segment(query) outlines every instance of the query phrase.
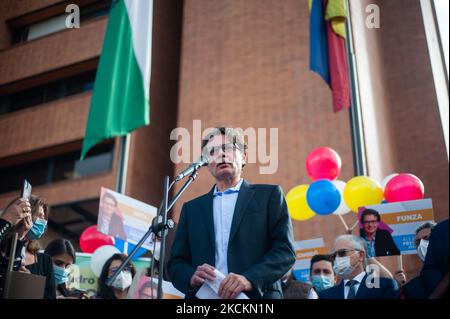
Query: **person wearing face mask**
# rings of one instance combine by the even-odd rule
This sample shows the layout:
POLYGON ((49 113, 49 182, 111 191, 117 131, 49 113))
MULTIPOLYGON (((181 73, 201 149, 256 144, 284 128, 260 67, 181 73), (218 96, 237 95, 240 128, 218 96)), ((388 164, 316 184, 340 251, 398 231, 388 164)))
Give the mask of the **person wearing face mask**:
POLYGON ((226 277, 221 281, 218 291, 219 298, 234 299, 242 292, 250 298, 282 299, 281 277, 294 265, 295 259, 292 225, 283 191, 279 185, 251 184, 241 178, 248 156, 242 133, 238 129, 219 127, 210 131, 202 141, 202 156, 208 160, 208 169, 215 181, 209 192, 183 204, 168 261, 168 274, 174 286, 189 298, 196 298, 196 293, 206 280, 213 280, 216 276, 215 270, 219 271, 226 277))
POLYGON ((75 250, 71 242, 65 239, 55 239, 46 246, 45 253, 51 257, 53 264, 53 268, 56 287, 56 295, 58 299, 87 299, 88 295, 83 291, 76 289, 69 289, 67 285, 69 281, 70 268, 76 261, 76 257, 75 250))
POLYGON ((310 273, 310 280, 316 292, 319 293, 334 286, 336 282, 336 280, 333 268, 333 257, 329 255, 315 255, 311 258, 310 273))
POLYGON ((447 233, 447 237, 444 236, 436 241, 434 247, 432 247, 430 257, 428 255, 432 234, 435 234, 436 224, 432 222, 427 222, 417 228, 415 234, 415 243, 418 257, 424 264, 421 274, 408 282, 402 287, 402 294, 405 299, 425 299, 429 297, 433 291, 433 289, 429 287, 437 286, 439 281, 437 278, 445 276, 445 266, 441 267, 442 271, 434 268, 437 259, 443 260, 447 260, 447 274, 448 272, 448 231, 447 233), (440 251, 439 256, 435 252, 436 250, 440 251), (427 258, 429 263, 425 266, 427 258))
MULTIPOLYGON (((420 259, 422 263, 424 262, 429 242, 429 238, 432 230, 436 224, 433 222, 426 222, 417 228, 415 232, 415 244, 418 258, 420 259)), ((416 286, 416 277, 407 283, 406 275, 402 269, 396 272, 395 278, 396 280, 402 288, 402 292, 404 296, 408 295, 408 298, 413 298, 419 291, 416 286)))
POLYGON ((22 252, 24 266, 30 273, 47 277, 44 294, 44 299, 56 299, 56 288, 53 269, 53 264, 49 255, 38 252, 41 248, 38 240, 43 236, 47 228, 47 224, 49 213, 49 207, 45 200, 37 196, 32 195, 30 200, 33 225, 24 238, 25 246, 22 252))
POLYGON ((131 262, 126 266, 116 278, 110 286, 107 285, 107 280, 112 277, 115 272, 127 258, 125 254, 113 254, 105 263, 102 270, 99 280, 98 287, 97 298, 102 299, 126 299, 127 297, 128 291, 132 283, 133 278, 136 273, 136 269, 131 262))
POLYGON ((397 284, 393 279, 378 277, 365 272, 367 260, 366 256, 365 243, 360 237, 352 235, 341 235, 335 241, 333 247, 334 264, 333 268, 336 275, 342 279, 340 284, 325 290, 319 293, 319 299, 397 299, 399 296, 399 289, 397 284))
MULTIPOLYGON (((49 211, 48 204, 41 198, 35 195, 32 195, 29 202, 30 206, 30 215, 18 222, 14 229, 18 234, 16 253, 16 258, 14 264, 14 270, 17 270, 46 277, 46 283, 43 298, 48 299, 52 299, 56 298, 55 287, 52 263, 49 256, 39 252, 40 246, 37 240, 42 237, 46 229, 49 211)), ((2 240, 0 250, 4 259, 9 254, 9 248, 11 244, 12 236, 11 232, 6 240, 2 240)))

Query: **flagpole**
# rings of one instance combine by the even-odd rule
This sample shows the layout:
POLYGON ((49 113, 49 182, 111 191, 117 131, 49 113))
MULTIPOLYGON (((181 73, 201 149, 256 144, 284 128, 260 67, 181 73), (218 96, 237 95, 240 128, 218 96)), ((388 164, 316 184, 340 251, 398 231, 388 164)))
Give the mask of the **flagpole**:
POLYGON ((120 153, 119 158, 117 175, 116 182, 116 189, 118 193, 125 194, 126 186, 127 169, 128 163, 129 154, 130 140, 130 132, 124 136, 120 136, 120 153))
MULTIPOLYGON (((127 171, 130 143, 130 132, 124 136, 120 136, 120 151, 119 158, 117 175, 116 182, 116 189, 118 193, 125 194, 126 187, 127 171)), ((128 244, 127 240, 124 240, 123 254, 128 254, 128 244)))
POLYGON ((355 176, 367 175, 367 166, 365 154, 365 147, 363 137, 364 135, 362 125, 361 109, 359 95, 358 77, 356 65, 356 60, 354 50, 352 27, 350 8, 350 1, 346 0, 347 13, 346 26, 346 42, 350 84, 350 90, 351 106, 349 110, 350 121, 352 142, 353 154, 354 170, 355 176))

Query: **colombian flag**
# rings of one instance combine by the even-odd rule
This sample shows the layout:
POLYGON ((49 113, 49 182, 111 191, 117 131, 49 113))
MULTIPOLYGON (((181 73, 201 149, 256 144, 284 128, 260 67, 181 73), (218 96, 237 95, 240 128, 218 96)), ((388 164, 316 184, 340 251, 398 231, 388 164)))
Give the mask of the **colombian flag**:
POLYGON ((345 41, 346 37, 346 31, 345 27, 346 15, 345 0, 309 0, 310 10, 310 70, 318 73, 328 84, 332 90, 333 110, 336 112, 350 107, 350 101, 349 80, 345 41))

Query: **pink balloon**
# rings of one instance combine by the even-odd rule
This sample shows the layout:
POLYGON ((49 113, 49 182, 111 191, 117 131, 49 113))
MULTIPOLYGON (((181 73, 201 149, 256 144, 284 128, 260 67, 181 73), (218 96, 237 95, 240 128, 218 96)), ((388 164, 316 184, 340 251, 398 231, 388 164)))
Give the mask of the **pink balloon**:
POLYGON ((314 181, 319 179, 323 179, 336 180, 340 172, 341 166, 342 164, 341 159, 338 153, 332 149, 328 147, 319 147, 310 152, 306 160, 306 171, 310 178, 314 181))
POLYGON ((104 234, 98 231, 97 230, 97 225, 93 225, 86 228, 82 233, 80 237, 80 246, 81 250, 85 253, 92 253, 98 248, 104 245, 114 245, 114 241, 113 237, 104 234))
POLYGON ((406 173, 402 173, 392 178, 387 184, 385 188, 384 194, 386 201, 390 203, 395 202, 400 202, 405 201, 422 199, 424 196, 424 186, 419 178, 412 174, 406 173))

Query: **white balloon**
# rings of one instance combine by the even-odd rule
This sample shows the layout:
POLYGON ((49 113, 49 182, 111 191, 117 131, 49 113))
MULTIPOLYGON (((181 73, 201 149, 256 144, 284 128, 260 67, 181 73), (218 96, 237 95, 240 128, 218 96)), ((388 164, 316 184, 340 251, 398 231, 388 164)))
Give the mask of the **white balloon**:
POLYGON ((389 175, 384 178, 381 183, 381 187, 384 193, 384 191, 386 186, 391 179, 396 176, 400 174, 397 173, 393 173, 389 175))
POLYGON ((340 180, 331 181, 331 183, 339 190, 341 197, 341 201, 339 206, 333 213, 333 214, 340 215, 344 215, 350 212, 350 209, 346 203, 345 203, 343 195, 344 189, 346 185, 346 183, 340 180))
POLYGON ((90 265, 93 272, 97 277, 100 277, 102 269, 106 261, 115 254, 118 253, 122 253, 115 246, 109 245, 104 245, 95 250, 91 257, 91 261, 90 265))

